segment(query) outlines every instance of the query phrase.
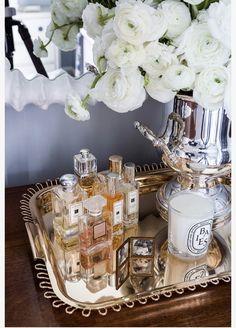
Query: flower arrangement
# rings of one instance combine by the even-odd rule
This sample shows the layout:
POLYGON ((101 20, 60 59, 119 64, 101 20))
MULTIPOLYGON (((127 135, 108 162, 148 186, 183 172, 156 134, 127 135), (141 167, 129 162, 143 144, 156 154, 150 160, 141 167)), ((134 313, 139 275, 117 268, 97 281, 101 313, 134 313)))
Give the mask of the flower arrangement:
POLYGON ((46 35, 49 39, 45 44, 39 37, 34 43, 34 53, 39 56, 47 56, 47 46, 51 41, 62 50, 67 51, 76 48, 76 37, 82 27, 94 41, 93 50, 93 78, 88 89, 88 94, 82 99, 77 95, 69 95, 66 101, 66 112, 70 117, 80 120, 86 120, 90 118, 87 105, 90 98, 97 101, 101 101, 114 111, 121 113, 137 109, 142 106, 147 94, 158 101, 165 103, 171 101, 178 92, 192 94, 194 100, 202 106, 212 110, 224 105, 230 117, 229 101, 230 77, 230 59, 231 55, 230 42, 230 0, 183 0, 117 0, 92 1, 82 0, 53 0, 51 8, 51 22, 47 29, 46 35))

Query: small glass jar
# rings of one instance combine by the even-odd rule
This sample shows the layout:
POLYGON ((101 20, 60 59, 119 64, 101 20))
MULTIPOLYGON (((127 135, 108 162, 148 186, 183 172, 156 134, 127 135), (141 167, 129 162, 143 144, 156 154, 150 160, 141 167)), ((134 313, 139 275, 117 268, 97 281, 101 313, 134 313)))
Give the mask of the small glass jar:
POLYGON ((204 256, 207 252, 209 243, 210 243, 212 235, 212 229, 214 210, 214 204, 211 198, 207 197, 199 192, 191 191, 181 191, 170 197, 168 205, 168 250, 174 255, 183 259, 190 259, 204 256))

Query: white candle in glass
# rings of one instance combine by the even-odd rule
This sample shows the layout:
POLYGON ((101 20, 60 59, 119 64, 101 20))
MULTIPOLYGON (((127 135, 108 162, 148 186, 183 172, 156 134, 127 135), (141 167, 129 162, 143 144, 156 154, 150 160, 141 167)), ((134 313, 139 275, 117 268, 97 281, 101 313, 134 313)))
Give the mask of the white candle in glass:
POLYGON ((174 255, 183 258, 190 258, 204 256, 207 252, 209 243, 211 238, 214 209, 214 204, 211 199, 197 192, 189 191, 182 191, 175 194, 169 199, 168 216, 168 247, 170 252, 174 255))

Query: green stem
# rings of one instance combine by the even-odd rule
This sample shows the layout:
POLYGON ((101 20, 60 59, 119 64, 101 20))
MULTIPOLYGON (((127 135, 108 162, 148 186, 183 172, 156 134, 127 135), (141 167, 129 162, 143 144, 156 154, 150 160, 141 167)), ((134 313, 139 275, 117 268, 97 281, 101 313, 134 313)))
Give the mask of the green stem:
MULTIPOLYGON (((53 30, 50 38, 46 44, 45 43, 43 47, 45 50, 47 46, 51 43, 55 30, 68 26, 70 26, 66 34, 66 38, 64 39, 67 39, 69 33, 71 28, 78 23, 74 23, 72 24, 70 23, 59 26, 53 22, 54 26, 55 24, 55 29, 53 30)), ((79 23, 78 25, 80 25, 79 23)))
MULTIPOLYGON (((90 96, 88 93, 86 96, 82 101, 81 106, 86 109, 87 109, 86 106, 87 103, 90 97, 90 96)), ((90 89, 93 89, 96 85, 99 80, 102 76, 103 75, 97 75, 92 84, 90 89)))
POLYGON ((197 6, 196 5, 192 5, 191 8, 192 17, 194 20, 197 16, 199 11, 198 10, 197 6))
POLYGON ((66 40, 67 40, 69 33, 73 26, 76 25, 75 22, 73 25, 72 23, 70 27, 69 25, 69 27, 64 38, 66 40))
POLYGON ((50 38, 46 44, 44 44, 44 48, 45 48, 51 43, 55 30, 53 30, 50 38))
POLYGON ((203 9, 207 9, 209 7, 210 1, 211 0, 205 0, 204 4, 203 9))

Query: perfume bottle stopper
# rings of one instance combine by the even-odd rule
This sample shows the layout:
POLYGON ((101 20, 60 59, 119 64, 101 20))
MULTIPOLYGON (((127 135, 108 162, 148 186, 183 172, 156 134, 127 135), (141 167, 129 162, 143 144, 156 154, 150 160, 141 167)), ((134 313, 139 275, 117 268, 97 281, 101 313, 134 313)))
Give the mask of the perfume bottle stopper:
POLYGON ((62 176, 61 177, 59 181, 63 189, 64 190, 68 191, 72 191, 74 187, 75 187, 78 182, 78 177, 77 179, 76 175, 72 174, 66 174, 62 176))

